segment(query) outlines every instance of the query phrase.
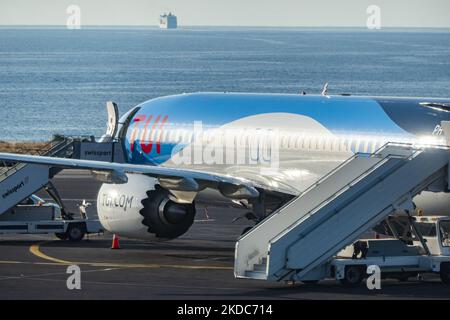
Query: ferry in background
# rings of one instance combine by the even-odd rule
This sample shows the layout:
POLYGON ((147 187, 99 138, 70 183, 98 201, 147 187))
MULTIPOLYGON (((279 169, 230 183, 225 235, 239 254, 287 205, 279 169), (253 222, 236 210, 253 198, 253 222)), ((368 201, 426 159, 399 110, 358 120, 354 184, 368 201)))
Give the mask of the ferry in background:
POLYGON ((160 15, 160 21, 159 25, 161 29, 176 29, 177 27, 177 17, 170 12, 167 14, 160 15))

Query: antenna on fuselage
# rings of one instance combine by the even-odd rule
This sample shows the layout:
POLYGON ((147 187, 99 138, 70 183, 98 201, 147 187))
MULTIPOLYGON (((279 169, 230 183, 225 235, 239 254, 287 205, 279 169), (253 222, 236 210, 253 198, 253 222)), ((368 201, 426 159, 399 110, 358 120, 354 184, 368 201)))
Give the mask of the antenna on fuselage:
POLYGON ((323 87, 321 94, 323 96, 327 96, 328 94, 328 81, 323 87))

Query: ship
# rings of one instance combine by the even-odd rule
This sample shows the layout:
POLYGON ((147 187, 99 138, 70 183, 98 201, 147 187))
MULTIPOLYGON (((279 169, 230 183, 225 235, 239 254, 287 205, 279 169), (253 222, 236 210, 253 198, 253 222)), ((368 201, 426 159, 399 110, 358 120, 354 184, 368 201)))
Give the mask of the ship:
POLYGON ((161 29, 176 29, 177 27, 177 17, 173 14, 170 11, 169 14, 166 14, 160 15, 160 21, 159 25, 161 29))

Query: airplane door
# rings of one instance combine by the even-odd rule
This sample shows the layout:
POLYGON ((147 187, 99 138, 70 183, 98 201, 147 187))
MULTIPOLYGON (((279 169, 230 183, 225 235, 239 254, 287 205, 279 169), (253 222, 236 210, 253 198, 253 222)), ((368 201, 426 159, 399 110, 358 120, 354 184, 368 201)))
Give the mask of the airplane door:
POLYGON ((108 112, 107 128, 106 133, 101 137, 99 142, 111 142, 114 138, 117 132, 119 115, 117 104, 109 100, 106 104, 107 114, 108 112))

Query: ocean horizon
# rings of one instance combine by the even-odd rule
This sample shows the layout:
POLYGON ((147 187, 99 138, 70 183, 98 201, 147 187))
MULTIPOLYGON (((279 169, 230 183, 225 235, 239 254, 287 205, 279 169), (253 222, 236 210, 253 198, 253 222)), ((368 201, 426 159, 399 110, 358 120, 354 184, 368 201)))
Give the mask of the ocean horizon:
POLYGON ((51 139, 53 134, 101 136, 106 126, 105 101, 112 100, 117 102, 121 113, 146 100, 161 96, 199 91, 238 92, 294 93, 303 92, 319 94, 325 82, 329 83, 329 94, 349 93, 354 95, 444 97, 450 97, 450 28, 385 28, 380 31, 354 27, 215 27, 183 26, 176 30, 161 30, 155 26, 87 26, 79 30, 68 30, 62 26, 0 26, 0 117, 6 121, 0 129, 0 140, 42 141, 51 139))

